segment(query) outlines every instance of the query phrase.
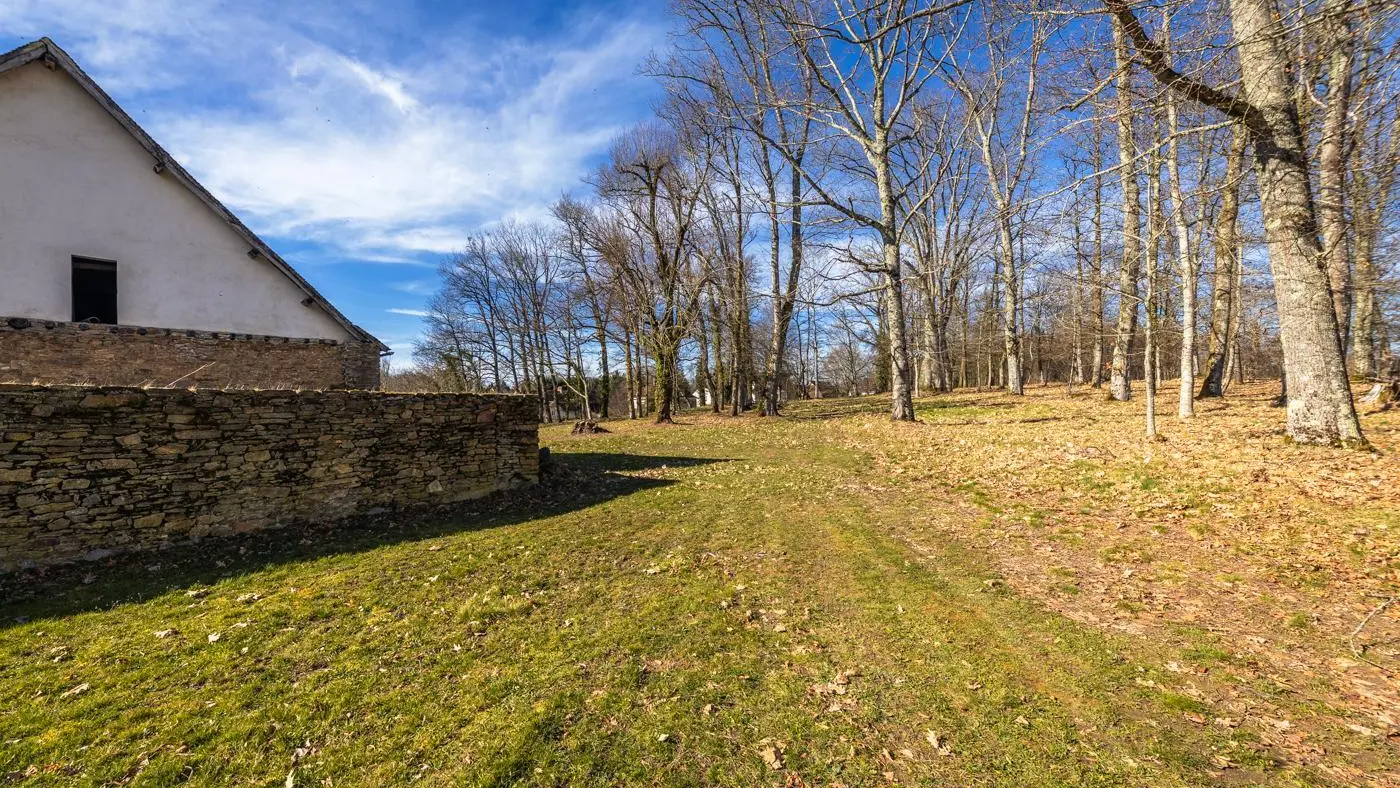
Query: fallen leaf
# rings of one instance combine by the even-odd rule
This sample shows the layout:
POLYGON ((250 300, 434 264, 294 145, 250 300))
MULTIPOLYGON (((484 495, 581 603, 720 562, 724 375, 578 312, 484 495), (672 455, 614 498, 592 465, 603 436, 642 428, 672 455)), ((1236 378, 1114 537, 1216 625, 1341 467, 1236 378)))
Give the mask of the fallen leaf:
POLYGON ((1240 724, 1239 720, 1228 717, 1218 717, 1213 720, 1215 725, 1228 728, 1237 728, 1240 724))
POLYGON ((936 751, 941 756, 948 756, 952 755, 952 750, 946 741, 942 739, 933 731, 927 729, 926 734, 926 740, 936 751))
POLYGON ((221 636, 219 633, 212 633, 208 635, 207 639, 209 643, 213 643, 218 641, 221 636))
POLYGON ((1377 736, 1379 734, 1375 730, 1365 726, 1352 723, 1348 723, 1346 727, 1354 732, 1364 736, 1373 737, 1377 736))
POLYGON ((773 744, 760 748, 760 754, 763 760, 770 770, 778 771, 784 768, 781 750, 773 744))
POLYGON ((64 692, 60 696, 60 698, 65 698, 78 695, 90 689, 90 684, 85 682, 70 689, 64 692))
POLYGON ((1222 755, 1216 755, 1211 758, 1211 763, 1218 768, 1223 770, 1226 769, 1237 768, 1238 764, 1234 761, 1226 756, 1222 755))

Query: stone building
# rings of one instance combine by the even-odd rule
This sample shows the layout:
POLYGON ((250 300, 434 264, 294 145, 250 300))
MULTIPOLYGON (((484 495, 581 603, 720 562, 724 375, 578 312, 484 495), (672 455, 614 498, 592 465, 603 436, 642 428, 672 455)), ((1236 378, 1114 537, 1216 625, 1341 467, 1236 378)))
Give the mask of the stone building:
POLYGON ((389 349, 342 314, 175 161, 59 47, 45 38, 0 56, 0 382, 271 388, 378 388, 380 359, 389 349))

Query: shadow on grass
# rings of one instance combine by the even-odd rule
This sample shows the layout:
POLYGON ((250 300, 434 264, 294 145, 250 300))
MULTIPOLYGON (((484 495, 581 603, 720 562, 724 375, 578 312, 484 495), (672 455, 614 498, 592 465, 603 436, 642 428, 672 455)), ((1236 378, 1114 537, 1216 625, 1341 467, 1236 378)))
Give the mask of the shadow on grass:
POLYGON ((120 555, 99 562, 79 563, 0 575, 0 630, 29 621, 107 609, 120 604, 136 603, 185 587, 205 585, 282 564, 313 560, 324 556, 364 552, 383 546, 519 524, 574 511, 637 492, 673 485, 675 480, 625 475, 632 472, 696 466, 729 461, 722 459, 604 453, 555 453, 539 486, 496 493, 488 497, 446 506, 422 507, 360 515, 328 523, 291 525, 280 529, 228 536, 120 555))

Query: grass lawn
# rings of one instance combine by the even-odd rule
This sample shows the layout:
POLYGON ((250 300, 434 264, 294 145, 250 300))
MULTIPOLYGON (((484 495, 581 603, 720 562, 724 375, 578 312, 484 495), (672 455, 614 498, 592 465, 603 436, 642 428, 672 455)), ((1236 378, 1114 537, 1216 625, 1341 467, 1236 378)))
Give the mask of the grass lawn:
MULTIPOLYGON (((1397 742, 1330 678, 1314 689, 1242 651, 1231 630, 1111 598, 1126 568, 1154 577, 1155 600, 1207 565, 1170 548, 1195 517, 1220 519, 1220 509, 1169 507, 1227 491, 1238 469, 1182 476, 1170 463, 1199 463, 1180 446, 1145 459, 1130 436, 1131 412, 1047 394, 1023 403, 969 394, 923 402, 920 425, 888 425, 863 401, 803 404, 784 420, 687 415, 675 428, 611 421, 614 434, 571 438, 561 426, 541 431, 560 468, 546 489, 523 500, 487 503, 477 512, 400 523, 386 516, 351 529, 280 533, 115 561, 7 586, 0 614, 0 781, 26 785, 965 785, 1357 784, 1398 774, 1397 742), (1085 445, 1097 429, 1137 447, 1130 458, 1081 457, 1037 440, 1040 431, 1085 445), (1109 522, 1117 506, 1145 522, 1174 511, 1163 534, 1109 522)), ((1329 659, 1322 633, 1281 618, 1297 660, 1329 659)), ((1270 582, 1243 561, 1236 586, 1270 582)), ((1368 527, 1379 533, 1395 513, 1386 502, 1368 527)), ((1269 604, 1258 591, 1237 607, 1269 604)), ((1393 417, 1374 432, 1394 435, 1393 417)))

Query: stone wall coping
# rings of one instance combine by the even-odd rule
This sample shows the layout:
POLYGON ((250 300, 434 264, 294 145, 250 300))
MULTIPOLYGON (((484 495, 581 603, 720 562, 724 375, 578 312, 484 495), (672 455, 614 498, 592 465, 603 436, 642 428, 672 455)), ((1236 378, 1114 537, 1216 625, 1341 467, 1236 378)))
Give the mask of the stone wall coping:
POLYGON ((191 329, 143 326, 124 324, 100 324, 9 316, 0 316, 0 331, 54 331, 67 333, 82 332, 167 336, 175 336, 232 341, 338 345, 351 344, 376 344, 366 340, 346 340, 288 337, 237 332, 228 332, 191 329))
POLYGON ((520 402, 537 398, 534 394, 485 392, 408 392, 377 390, 337 389, 287 389, 225 388, 163 388, 159 387, 0 383, 0 394, 21 393, 94 393, 111 394, 130 393, 159 396, 169 396, 183 394, 223 394, 256 398, 307 397, 327 396, 344 398, 353 396, 358 398, 369 397, 385 399, 399 397, 442 400, 457 399, 464 401, 498 400, 504 402, 520 402))

